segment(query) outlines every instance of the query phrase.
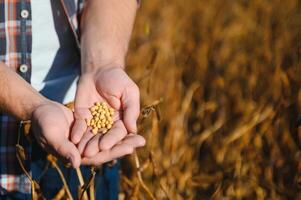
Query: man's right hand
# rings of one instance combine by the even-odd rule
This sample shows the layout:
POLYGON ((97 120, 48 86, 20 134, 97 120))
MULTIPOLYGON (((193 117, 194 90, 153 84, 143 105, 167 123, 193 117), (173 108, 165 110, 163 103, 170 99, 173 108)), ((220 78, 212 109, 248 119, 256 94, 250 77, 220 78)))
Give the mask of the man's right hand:
POLYGON ((50 101, 36 107, 32 114, 31 122, 34 135, 39 145, 43 148, 48 152, 51 153, 66 162, 71 163, 74 168, 79 167, 81 162, 81 157, 79 152, 76 146, 69 140, 69 136, 72 124, 74 120, 72 111, 60 104, 55 102, 50 101))

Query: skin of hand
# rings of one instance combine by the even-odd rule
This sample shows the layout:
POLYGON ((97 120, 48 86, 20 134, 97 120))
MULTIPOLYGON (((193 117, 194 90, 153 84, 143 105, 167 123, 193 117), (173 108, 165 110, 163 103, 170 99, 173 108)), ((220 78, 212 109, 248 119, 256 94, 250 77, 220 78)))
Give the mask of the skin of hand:
POLYGON ((70 128, 74 120, 72 111, 69 110, 62 105, 51 101, 40 94, 28 83, 8 67, 4 63, 0 62, 0 110, 11 115, 20 120, 32 120, 32 129, 38 143, 49 152, 51 152, 59 158, 63 158, 63 160, 70 161, 74 167, 79 167, 81 160, 80 153, 74 144, 69 141, 70 128))
POLYGON ((126 155, 132 153, 135 148, 142 146, 146 143, 143 137, 135 134, 137 130, 136 122, 139 115, 140 109, 139 89, 135 83, 131 80, 122 68, 118 67, 103 67, 88 73, 84 73, 79 80, 75 101, 75 107, 74 116, 75 120, 71 135, 71 141, 78 146, 79 151, 83 157, 82 164, 91 165, 98 165, 126 155), (89 108, 96 102, 102 102, 106 102, 117 111, 114 120, 115 121, 113 126, 105 135, 97 134, 96 135, 92 134, 90 130, 87 130, 85 119, 91 118, 89 108))
POLYGON ((31 120, 32 126, 32 130, 37 141, 39 145, 43 148, 48 152, 51 153, 59 158, 64 162, 71 163, 74 168, 80 167, 81 161, 81 157, 79 152, 77 148, 69 139, 69 137, 74 120, 72 111, 60 104, 55 102, 50 101, 37 107, 33 112, 31 120))
POLYGON ((91 0, 86 2, 85 6, 82 13, 80 26, 81 34, 81 67, 82 74, 79 81, 75 101, 75 122, 71 134, 71 141, 77 144, 79 150, 82 156, 82 164, 89 165, 100 165, 103 163, 131 153, 136 147, 143 146, 145 142, 144 138, 136 134, 137 130, 136 123, 139 113, 140 106, 139 101, 139 89, 123 70, 125 65, 124 62, 138 6, 136 0, 123 1, 123 0, 91 0), (94 135, 88 130, 84 119, 91 117, 88 109, 96 102, 102 102, 106 102, 117 111, 113 127, 104 135, 99 134, 94 135))

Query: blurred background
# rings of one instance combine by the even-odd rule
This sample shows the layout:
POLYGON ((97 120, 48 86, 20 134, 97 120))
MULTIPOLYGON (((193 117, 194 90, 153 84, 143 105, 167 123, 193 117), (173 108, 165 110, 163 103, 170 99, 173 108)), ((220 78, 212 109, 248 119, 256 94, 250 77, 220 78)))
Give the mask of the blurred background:
POLYGON ((137 151, 135 156, 129 157, 122 162, 120 199, 274 199, 301 199, 301 31, 301 2, 297 0, 209 0, 143 0, 138 13, 127 62, 130 76, 135 80, 141 89, 142 107, 141 117, 139 121, 139 133, 147 137, 147 147, 137 151))

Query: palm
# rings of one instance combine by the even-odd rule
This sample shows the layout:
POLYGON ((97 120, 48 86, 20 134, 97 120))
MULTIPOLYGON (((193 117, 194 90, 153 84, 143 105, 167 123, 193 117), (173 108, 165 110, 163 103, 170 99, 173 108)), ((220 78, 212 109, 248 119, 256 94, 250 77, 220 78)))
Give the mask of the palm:
MULTIPOLYGON (((90 113, 89 108, 95 104, 95 102, 105 102, 109 104, 113 108, 116 110, 114 117, 113 116, 114 124, 112 130, 116 129, 119 126, 124 126, 122 120, 120 120, 119 112, 121 103, 119 99, 115 98, 115 93, 118 93, 118 91, 108 90, 102 86, 108 85, 98 81, 95 85, 94 77, 89 74, 85 74, 87 75, 82 75, 78 85, 77 91, 75 99, 75 108, 74 117, 76 121, 73 130, 78 133, 72 134, 76 137, 72 137, 72 141, 78 145, 79 150, 82 154, 87 144, 94 136, 91 132, 87 127, 84 120, 92 117, 90 113), (82 133, 84 133, 84 137, 82 139, 82 133)), ((89 152, 85 155, 92 155, 97 153, 98 148, 93 148, 93 151, 86 151, 89 152)), ((95 140, 99 139, 100 135, 96 135, 95 140)), ((111 130, 107 133, 110 134, 111 130)))
MULTIPOLYGON (((135 125, 139 112, 139 93, 131 93, 133 96, 128 95, 132 88, 130 84, 135 85, 128 77, 123 70, 116 68, 108 68, 96 73, 86 74, 82 75, 79 82, 75 99, 75 112, 74 110, 75 123, 73 127, 71 139, 76 144, 78 144, 78 149, 83 156, 90 157, 94 156, 100 151, 105 151, 110 149, 115 145, 123 140, 127 136, 128 132, 135 132, 135 125), (93 135, 90 130, 88 130, 84 119, 91 118, 91 115, 88 109, 96 102, 106 102, 117 111, 114 117, 115 123, 108 133, 103 136, 99 134, 93 135)), ((138 146, 144 143, 141 138, 137 138, 140 142, 138 146)), ((131 140, 138 140, 134 136, 131 140)))
POLYGON ((93 79, 88 74, 87 76, 83 75, 80 80, 79 84, 78 85, 77 91, 75 99, 75 119, 78 120, 86 119, 91 117, 90 115, 89 108, 96 102, 101 102, 105 101, 108 103, 105 99, 99 92, 97 92, 93 79))

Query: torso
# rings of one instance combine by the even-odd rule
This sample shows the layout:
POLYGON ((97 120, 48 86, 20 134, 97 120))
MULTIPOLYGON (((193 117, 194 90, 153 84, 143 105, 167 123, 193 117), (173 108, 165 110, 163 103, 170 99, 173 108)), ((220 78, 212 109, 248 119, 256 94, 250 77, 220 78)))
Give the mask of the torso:
POLYGON ((76 42, 62 7, 59 1, 41 0, 31 0, 32 16, 32 64, 31 83, 34 88, 41 92, 44 96, 62 103, 73 101, 76 88, 76 83, 80 70, 80 59, 79 52, 76 46, 76 42))

